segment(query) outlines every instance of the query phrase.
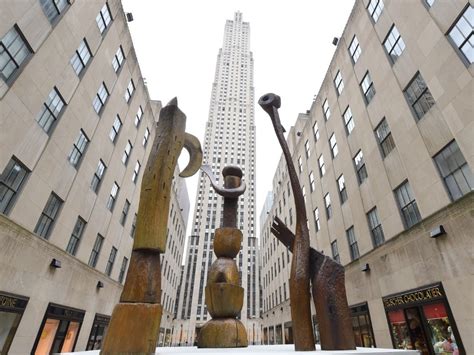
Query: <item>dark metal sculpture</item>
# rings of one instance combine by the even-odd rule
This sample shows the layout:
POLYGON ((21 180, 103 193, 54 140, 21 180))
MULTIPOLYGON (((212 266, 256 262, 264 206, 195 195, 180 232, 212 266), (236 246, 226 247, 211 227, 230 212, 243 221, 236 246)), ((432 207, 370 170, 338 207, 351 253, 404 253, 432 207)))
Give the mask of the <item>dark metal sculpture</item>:
POLYGON ((152 148, 148 159, 141 186, 139 207, 137 216, 136 235, 134 242, 130 265, 119 304, 115 306, 102 349, 101 354, 121 354, 125 353, 144 354, 155 353, 159 333, 162 311, 161 300, 161 277, 160 254, 165 252, 167 239, 167 228, 172 181, 178 158, 183 148, 189 151, 190 159, 188 165, 181 173, 180 177, 189 177, 198 171, 202 163, 202 153, 200 144, 197 138, 185 132, 186 117, 177 105, 176 97, 167 104, 161 111, 152 148))
POLYGON ((295 202, 297 221, 295 235, 290 231, 279 218, 275 217, 271 232, 286 246, 293 252, 290 280, 290 292, 292 321, 295 337, 295 350, 299 351, 308 350, 315 350, 310 317, 310 303, 309 280, 312 284, 313 301, 316 309, 316 315, 318 319, 322 350, 344 350, 355 349, 355 345, 349 308, 347 302, 344 279, 344 267, 310 247, 306 211, 304 203, 304 199, 288 146, 283 135, 284 131, 279 118, 278 109, 281 104, 280 97, 274 94, 266 94, 260 98, 259 104, 269 115, 271 119, 288 167, 289 176, 295 202))
POLYGON ((237 227, 237 215, 238 197, 245 192, 246 186, 242 179, 242 172, 240 168, 235 166, 228 166, 223 169, 224 187, 218 185, 209 166, 204 166, 200 168, 207 174, 215 191, 224 198, 223 227, 215 229, 214 246, 214 251, 217 257, 210 269, 205 292, 205 302, 212 319, 201 328, 197 342, 199 348, 218 348, 247 347, 248 343, 246 329, 237 317, 242 309, 244 296, 244 290, 239 284, 239 274, 235 258, 239 252, 242 241, 242 233, 237 227))
POLYGON ((287 165, 290 182, 292 187, 296 211, 296 227, 295 236, 293 244, 293 254, 291 266, 289 286, 291 303, 291 311, 295 348, 296 351, 308 351, 315 350, 315 344, 311 320, 310 297, 309 260, 309 252, 310 248, 309 233, 306 221, 307 220, 304 199, 289 149, 283 134, 284 130, 281 124, 278 112, 281 102, 280 97, 273 94, 266 94, 259 99, 259 104, 269 115, 284 155, 287 165))

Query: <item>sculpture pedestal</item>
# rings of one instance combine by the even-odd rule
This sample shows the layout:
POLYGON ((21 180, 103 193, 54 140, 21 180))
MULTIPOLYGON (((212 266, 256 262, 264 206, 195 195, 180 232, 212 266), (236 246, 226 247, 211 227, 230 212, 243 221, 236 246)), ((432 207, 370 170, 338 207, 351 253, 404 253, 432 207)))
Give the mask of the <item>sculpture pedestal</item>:
MULTIPOLYGON (((331 355, 344 355, 348 354, 355 355, 374 355, 378 354, 383 355, 419 355, 419 352, 414 350, 398 350, 390 349, 368 348, 357 348, 357 350, 329 351, 321 351, 319 345, 317 345, 317 351, 309 352, 294 352, 294 344, 286 344, 284 345, 256 345, 243 348, 229 348, 223 349, 219 348, 209 349, 199 349, 196 347, 158 347, 155 354, 165 355, 184 354, 211 355, 222 354, 245 355, 249 354, 264 355, 294 355, 298 354, 331 355)), ((89 351, 70 353, 68 354, 95 355, 99 355, 99 350, 89 351)))

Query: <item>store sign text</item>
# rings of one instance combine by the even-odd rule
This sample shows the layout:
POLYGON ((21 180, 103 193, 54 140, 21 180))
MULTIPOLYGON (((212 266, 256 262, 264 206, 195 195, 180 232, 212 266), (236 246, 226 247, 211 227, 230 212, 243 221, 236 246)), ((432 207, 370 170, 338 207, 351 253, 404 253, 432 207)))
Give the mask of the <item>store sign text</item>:
POLYGON ((390 308, 400 306, 417 302, 428 301, 435 299, 443 298, 444 296, 441 291, 440 287, 432 287, 426 289, 415 291, 405 294, 394 296, 383 300, 385 308, 390 308))

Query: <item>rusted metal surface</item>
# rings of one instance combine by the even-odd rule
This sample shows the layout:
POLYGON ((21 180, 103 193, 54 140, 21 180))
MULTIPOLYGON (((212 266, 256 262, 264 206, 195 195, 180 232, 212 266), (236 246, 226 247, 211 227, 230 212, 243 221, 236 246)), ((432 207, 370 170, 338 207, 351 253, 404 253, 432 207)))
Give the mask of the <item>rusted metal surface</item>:
POLYGON ((237 217, 238 197, 245 192, 245 184, 242 180, 242 172, 240 168, 235 166, 228 166, 223 169, 224 186, 218 185, 210 167, 206 165, 201 168, 208 176, 215 191, 224 198, 223 227, 215 230, 214 251, 217 258, 210 267, 208 280, 205 290, 205 302, 212 319, 205 324, 200 330, 197 343, 199 348, 221 348, 244 347, 248 346, 247 333, 242 323, 236 319, 242 308, 244 296, 244 289, 239 286, 239 273, 234 258, 238 254, 242 240, 242 233, 237 228, 237 217))
MULTIPOLYGON (((310 247, 310 275, 312 286, 313 301, 315 306, 319 327, 321 346, 321 350, 344 350, 355 349, 355 343, 354 339, 350 312, 347 301, 344 278, 344 267, 327 256, 310 247)), ((291 251, 293 251, 293 243, 295 236, 278 217, 275 217, 270 231, 291 251)))
POLYGON ((165 252, 167 239, 167 228, 172 181, 178 158, 183 148, 189 152, 190 160, 187 166, 179 176, 186 177, 190 176, 197 172, 202 162, 202 152, 198 139, 185 132, 186 117, 177 105, 176 97, 167 104, 161 111, 153 144, 144 173, 141 185, 136 234, 129 268, 119 304, 115 306, 102 349, 100 354, 116 354, 123 353, 146 354, 154 352, 158 338, 162 312, 161 299, 161 277, 160 254, 165 252))
POLYGON ((285 158, 288 170, 289 178, 292 188, 296 211, 296 227, 295 236, 292 248, 294 250, 292 259, 290 275, 290 287, 291 309, 295 349, 297 351, 308 351, 315 350, 315 343, 311 321, 310 294, 309 259, 310 242, 309 241, 309 231, 306 222, 307 220, 304 199, 297 175, 287 143, 283 134, 284 130, 281 124, 278 111, 281 104, 280 96, 270 93, 262 96, 259 100, 259 105, 267 112, 271 119, 276 134, 285 158))

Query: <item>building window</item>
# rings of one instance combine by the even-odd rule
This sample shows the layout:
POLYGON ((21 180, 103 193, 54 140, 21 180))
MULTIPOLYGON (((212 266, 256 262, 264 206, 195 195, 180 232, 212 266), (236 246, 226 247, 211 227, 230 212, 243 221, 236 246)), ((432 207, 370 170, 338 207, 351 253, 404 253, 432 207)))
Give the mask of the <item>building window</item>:
POLYGON ((9 350, 14 339, 17 330, 29 300, 28 298, 8 293, 0 292, 0 298, 2 302, 0 304, 0 323, 2 327, 2 337, 0 343, 0 354, 9 354, 9 350))
POLYGON ((149 138, 150 132, 148 128, 146 128, 143 139, 142 144, 145 148, 147 144, 149 138))
POLYGON ((127 165, 130 154, 133 146, 132 145, 130 141, 128 141, 125 148, 122 158, 122 163, 125 165, 127 165))
POLYGON ((456 141, 452 141, 449 145, 442 149, 434 158, 439 171, 449 192, 449 194, 452 200, 456 200, 474 189, 474 177, 472 171, 468 165, 456 141))
POLYGON ((305 150, 306 158, 308 159, 310 157, 311 153, 310 149, 309 140, 306 140, 305 145, 305 150))
POLYGON ((85 227, 86 223, 81 217, 78 217, 66 249, 66 251, 72 255, 76 255, 77 250, 85 227))
POLYGON ((375 130, 375 134, 377 138, 378 142, 380 146, 383 158, 384 158, 395 148, 395 144, 392 136, 387 122, 385 118, 383 118, 383 119, 380 124, 379 124, 375 130))
POLYGON ((337 155, 338 153, 338 149, 335 134, 333 133, 330 138, 329 140, 331 151, 332 156, 333 160, 337 155))
POLYGON ((135 165, 132 177, 132 181, 135 183, 136 183, 139 173, 141 166, 140 162, 137 159, 136 165, 135 165))
POLYGON ((366 102, 368 104, 370 103, 375 94, 375 89, 371 78, 369 72, 367 72, 364 77, 360 85, 366 102))
POLYGON ((32 53, 27 43, 21 34, 17 26, 14 26, 0 41, 0 70, 2 78, 6 82, 13 80, 14 74, 22 65, 26 64, 26 60, 32 53))
POLYGON ((35 344, 31 353, 36 354, 53 354, 66 352, 74 352, 80 328, 86 311, 66 307, 50 303, 47 309, 37 337, 35 344))
POLYGON ((104 82, 103 81, 93 101, 93 106, 96 113, 99 114, 101 111, 109 95, 109 93, 106 86, 104 82))
POLYGON ((460 51, 470 65, 474 62, 474 8, 472 4, 469 4, 466 8, 463 13, 456 22, 453 27, 449 32, 449 36, 456 46, 460 51))
POLYGON ((319 169, 320 175, 321 177, 324 176, 326 170, 325 169, 325 165, 323 156, 322 153, 318 159, 319 169))
POLYGON ((314 216, 316 232, 318 232, 321 228, 320 223, 319 212, 318 208, 315 208, 313 211, 313 216, 314 216))
POLYGON ((139 106, 139 108, 135 117, 134 123, 136 127, 138 127, 141 121, 143 114, 143 110, 141 106, 139 106))
POLYGON ((331 114, 329 106, 328 100, 326 99, 323 104, 323 110, 324 116, 326 120, 327 121, 330 117, 331 114))
POLYGON ((107 331, 108 326, 110 322, 110 317, 98 314, 96 314, 94 320, 93 324, 86 349, 87 350, 97 350, 101 349, 102 343, 105 335, 107 331))
POLYGON ((390 30, 383 44, 385 48, 393 63, 395 63, 398 58, 405 49, 405 44, 398 30, 394 24, 390 30))
POLYGON ((105 163, 100 159, 96 170, 93 176, 91 183, 91 189, 96 193, 97 193, 103 178, 106 168, 105 163))
POLYGON ((117 249, 114 247, 112 247, 106 267, 105 272, 107 276, 110 276, 112 272, 113 267, 115 260, 117 252, 117 249))
MULTIPOLYGON (((305 186, 303 186, 301 187, 303 198, 304 198, 304 202, 306 203, 306 199, 305 186)), ((281 209, 280 212, 281 214, 281 209)))
POLYGON ((126 220, 129 210, 130 206, 130 203, 127 199, 124 204, 124 205, 120 218, 120 224, 123 226, 125 224, 126 220))
POLYGON ((66 0, 40 0, 40 3, 42 7, 44 13, 50 22, 52 24, 69 5, 69 2, 66 0))
POLYGON ((340 263, 340 258, 338 250, 337 241, 338 240, 333 240, 335 241, 331 242, 331 246, 332 258, 338 263, 340 263))
POLYGON ((104 237, 99 234, 97 234, 96 238, 89 260, 88 265, 92 267, 96 267, 97 263, 104 240, 104 237))
POLYGON ((395 191, 396 198, 401 211, 404 222, 406 228, 409 228, 419 222, 421 218, 417 205, 416 201, 408 181, 406 181, 399 187, 395 191))
POLYGON ((370 15, 375 23, 377 22, 384 7, 384 4, 382 0, 370 0, 370 1, 367 8, 368 10, 370 15))
POLYGON ((108 26, 112 20, 109 8, 107 3, 105 3, 96 18, 96 22, 100 31, 101 34, 103 34, 105 30, 108 26))
POLYGON ((360 149, 354 158, 353 158, 357 175, 358 179, 359 185, 363 183, 365 181, 368 176, 365 165, 365 163, 362 152, 360 149))
POLYGON ((49 133, 57 120, 62 111, 65 104, 56 87, 50 93, 46 102, 44 102, 42 110, 36 119, 38 123, 46 133, 49 133))
POLYGON ((315 181, 313 172, 311 171, 309 175, 310 189, 310 190, 312 193, 315 189, 315 181))
POLYGON ((54 192, 52 192, 44 208, 35 228, 34 232, 40 236, 46 239, 49 237, 53 228, 61 206, 63 202, 54 192))
POLYGON ((318 122, 316 121, 313 126, 313 133, 315 141, 318 141, 320 136, 318 125, 318 122))
POLYGON ((349 47, 349 52, 351 57, 354 64, 356 63, 361 54, 361 50, 357 37, 354 35, 349 47))
POLYGON ((341 173, 341 176, 337 179, 339 194, 341 200, 341 204, 343 204, 348 198, 347 191, 346 189, 344 176, 341 173))
POLYGON ((424 0, 425 4, 429 7, 432 7, 435 1, 436 0, 424 0))
POLYGON ((21 188, 27 177, 29 173, 25 166, 18 161, 14 158, 11 158, 4 170, 0 176, 0 212, 6 215, 9 213, 13 205, 17 198, 21 188))
POLYGON ((79 135, 76 141, 73 145, 73 147, 69 155, 69 162, 75 167, 77 167, 80 162, 86 148, 88 144, 89 140, 86 136, 84 132, 81 130, 79 135))
POLYGON ((86 39, 84 38, 73 56, 70 62, 76 74, 79 76, 80 74, 86 66, 89 61, 91 57, 91 53, 86 41, 86 39))
POLYGON ((132 96, 135 89, 135 85, 134 84, 133 79, 131 79, 127 87, 124 97, 126 102, 129 103, 130 100, 132 96))
POLYGON ((118 71, 121 67, 124 60, 124 55, 122 46, 120 45, 115 55, 114 56, 112 63, 114 70, 117 74, 118 71))
POLYGON ((341 73, 339 69, 334 80, 334 82, 338 96, 343 92, 344 86, 344 85, 341 73))
POLYGON ((299 156, 298 161, 299 172, 301 173, 303 171, 303 167, 302 160, 301 156, 299 156))
POLYGON ((345 111, 343 115, 344 122, 346 130, 347 135, 350 135, 355 126, 351 110, 349 106, 348 106, 345 111))
POLYGON ((378 216, 377 209, 375 206, 372 210, 367 213, 367 216, 371 233, 373 245, 375 247, 377 247, 384 243, 385 240, 382 226, 378 216))
POLYGON ((372 327, 370 317, 369 311, 367 303, 356 305, 350 307, 351 312, 352 324, 356 347, 363 347, 372 348, 376 346, 372 327))
POLYGON ((122 124, 122 122, 118 114, 117 114, 112 127, 109 134, 109 137, 114 144, 120 131, 122 124))
POLYGON ((111 211, 113 210, 117 197, 120 188, 118 184, 115 182, 114 181, 107 203, 107 208, 111 211))
POLYGON ((128 264, 128 258, 124 256, 121 266, 118 281, 120 283, 122 283, 124 278, 126 269, 128 264))
POLYGON ((332 216, 332 208, 331 201, 329 193, 327 193, 324 197, 326 212, 328 221, 332 216))
POLYGON ((134 238, 136 229, 137 215, 137 213, 134 214, 134 219, 133 219, 131 228, 130 233, 131 238, 134 238))
POLYGON ((424 80, 418 71, 414 78, 405 90, 405 94, 407 99, 416 115, 417 120, 421 119, 429 110, 435 103, 435 102, 424 80))
POLYGON ((359 251, 357 242, 354 230, 354 228, 352 225, 346 232, 349 248, 351 259, 351 261, 358 259, 360 255, 359 256, 359 251))

